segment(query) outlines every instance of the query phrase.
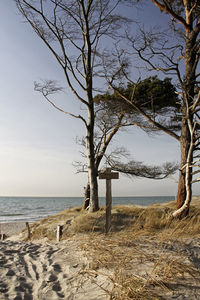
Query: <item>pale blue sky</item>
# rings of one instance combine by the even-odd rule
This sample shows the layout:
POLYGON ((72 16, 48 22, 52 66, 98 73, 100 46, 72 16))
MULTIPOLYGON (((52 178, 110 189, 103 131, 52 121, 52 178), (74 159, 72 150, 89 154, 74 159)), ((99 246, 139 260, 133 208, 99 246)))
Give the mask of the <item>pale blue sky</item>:
MULTIPOLYGON (((87 174, 77 174, 71 162, 80 159, 79 148, 76 144, 76 136, 84 135, 84 128, 81 122, 73 119, 57 111, 44 101, 41 95, 34 91, 33 82, 42 79, 52 79, 63 80, 62 74, 54 59, 46 48, 18 13, 12 0, 2 0, 0 4, 0 35, 1 39, 0 76, 0 195, 17 196, 82 196, 83 188, 87 180, 87 174)), ((118 135, 114 142, 120 146, 125 146, 131 151, 134 158, 145 162, 158 164, 167 161, 179 161, 179 145, 175 140, 165 135, 151 139, 145 134, 138 130, 129 130, 129 132, 118 135)), ((120 179, 113 182, 113 195, 118 196, 169 195, 175 195, 177 186, 173 180, 169 179, 161 181, 138 179, 131 180, 126 177, 120 175, 120 179)), ((64 94, 59 96, 61 104, 75 112, 81 108, 68 89, 64 94)), ((159 12, 153 8, 147 19, 152 22, 156 20, 155 11, 160 18, 159 12)), ((105 194, 105 182, 100 180, 99 185, 100 196, 105 194)), ((194 189, 196 195, 200 193, 197 185, 194 189)))

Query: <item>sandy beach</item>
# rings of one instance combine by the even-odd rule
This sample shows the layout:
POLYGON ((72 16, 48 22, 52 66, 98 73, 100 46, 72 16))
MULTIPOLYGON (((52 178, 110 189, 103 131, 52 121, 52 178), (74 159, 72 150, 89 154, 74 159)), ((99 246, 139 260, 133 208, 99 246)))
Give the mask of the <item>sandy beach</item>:
MULTIPOLYGON (((66 241, 56 242, 50 242, 43 240, 32 242, 25 242, 17 240, 16 235, 0 242, 0 300, 18 300, 22 299, 27 300, 52 300, 61 299, 70 300, 74 299, 79 300, 93 299, 100 300, 107 299, 104 292, 97 284, 107 287, 108 285, 104 277, 98 276, 94 284, 92 278, 87 277, 85 271, 87 267, 87 262, 82 251, 81 251, 77 240, 70 239, 66 241)), ((6 234, 15 234, 19 232, 19 228, 24 227, 23 224, 7 223, 3 225, 4 231, 7 226, 6 234)))
MULTIPOLYGON (((157 230, 163 223, 157 223, 161 217, 160 213, 165 210, 165 205, 155 206, 149 210, 138 207, 132 208, 128 206, 118 207, 113 210, 113 232, 108 235, 101 233, 91 233, 87 231, 90 225, 93 231, 104 226, 103 211, 90 215, 90 220, 87 225, 88 214, 76 209, 63 212, 34 224, 31 230, 35 231, 36 236, 32 235, 32 240, 25 242, 26 232, 20 234, 18 233, 26 227, 25 223, 7 223, 1 224, 1 232, 6 234, 6 239, 0 241, 0 300, 55 300, 59 299, 70 300, 106 300, 110 299, 167 300, 175 299, 182 300, 193 300, 200 299, 200 240, 199 197, 193 210, 194 218, 176 223, 166 228, 157 230), (64 223, 63 240, 56 242, 56 225, 64 223), (147 220, 138 218, 140 225, 131 231, 130 227, 137 213, 144 217, 145 212, 147 220), (156 222, 156 216, 160 217, 156 222)), ((169 203, 168 207, 173 205, 169 203)))
POLYGON ((26 223, 24 222, 12 222, 10 223, 0 223, 0 234, 5 234, 7 236, 16 235, 20 233, 20 232, 26 228, 26 223))
MULTIPOLYGON (((113 290, 112 275, 110 278, 108 270, 103 270, 96 271, 89 269, 89 265, 87 261, 84 257, 84 253, 80 250, 78 241, 73 239, 57 243, 55 242, 29 242, 15 241, 11 240, 0 241, 0 300, 55 300, 59 299, 70 300, 98 300, 119 299, 117 298, 111 298, 106 291, 113 290)), ((165 249, 159 245, 159 243, 139 241, 136 247, 136 251, 140 252, 140 257, 136 256, 132 261, 132 268, 135 275, 135 280, 142 279, 144 283, 143 291, 147 281, 147 288, 149 288, 149 282, 153 283, 154 289, 160 296, 146 298, 146 292, 144 298, 140 297, 132 299, 167 299, 165 300, 177 299, 181 300, 186 299, 191 300, 200 299, 200 281, 199 277, 200 259, 200 239, 195 239, 194 241, 190 240, 185 243, 165 244, 165 249), (177 272, 180 272, 175 281, 171 277, 171 283, 165 286, 159 280, 159 272, 154 273, 155 264, 153 259, 161 260, 164 266, 165 260, 170 261, 169 265, 175 263, 180 265, 180 271, 174 270, 174 275, 177 276, 177 272), (186 260, 189 264, 192 260, 197 269, 191 269, 192 274, 181 272, 181 262, 186 260), (159 291, 160 285, 162 288, 160 293, 159 291), (146 258, 151 256, 150 260, 146 258)), ((162 279, 165 272, 163 267, 162 279)))

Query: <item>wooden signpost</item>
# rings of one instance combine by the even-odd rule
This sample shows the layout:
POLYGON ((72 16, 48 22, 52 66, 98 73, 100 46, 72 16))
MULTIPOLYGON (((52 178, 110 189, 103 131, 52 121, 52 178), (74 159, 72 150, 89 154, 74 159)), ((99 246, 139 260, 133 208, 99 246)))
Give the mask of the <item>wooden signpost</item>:
POLYGON ((111 226, 111 218, 112 200, 111 184, 111 180, 114 179, 118 179, 119 177, 119 173, 117 172, 111 172, 111 168, 106 168, 105 171, 101 172, 99 175, 99 179, 106 179, 106 221, 105 230, 107 234, 110 230, 111 226))

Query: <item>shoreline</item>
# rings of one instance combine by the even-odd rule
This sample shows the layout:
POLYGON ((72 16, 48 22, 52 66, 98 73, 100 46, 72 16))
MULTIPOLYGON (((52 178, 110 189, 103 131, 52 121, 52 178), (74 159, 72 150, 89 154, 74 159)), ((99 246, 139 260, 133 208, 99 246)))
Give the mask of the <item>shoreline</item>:
POLYGON ((17 235, 21 233, 26 227, 26 222, 21 222, 21 221, 19 222, 4 222, 0 223, 0 234, 5 234, 7 236, 17 235))
MULTIPOLYGON (((26 223, 32 224, 48 217, 51 217, 58 214, 52 214, 40 219, 33 220, 13 221, 0 221, 0 234, 4 234, 7 236, 19 235, 25 228, 26 230, 26 223)), ((159 207, 159 206, 162 207, 166 205, 168 203, 168 204, 175 203, 175 201, 170 201, 166 202, 165 202, 150 204, 147 206, 145 206, 137 204, 129 203, 125 204, 123 203, 119 204, 115 204, 113 205, 113 209, 118 206, 133 206, 141 208, 148 208, 148 206, 159 207)), ((200 200, 200 196, 196 196, 196 195, 192 197, 191 207, 192 206, 199 207, 200 200)))

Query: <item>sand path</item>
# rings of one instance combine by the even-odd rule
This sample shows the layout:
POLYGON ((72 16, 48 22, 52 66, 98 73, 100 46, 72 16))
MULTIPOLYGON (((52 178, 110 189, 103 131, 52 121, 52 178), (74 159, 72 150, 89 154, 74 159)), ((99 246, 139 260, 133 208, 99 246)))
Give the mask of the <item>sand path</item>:
MULTIPOLYGON (((102 289, 82 272, 86 266, 81 252, 79 251, 77 242, 71 241, 66 241, 59 243, 53 243, 49 244, 45 243, 27 243, 15 241, 0 241, 0 300, 8 299, 11 300, 38 300, 73 299, 77 300, 90 299, 100 300, 107 299, 102 289)), ((106 284, 102 278, 95 278, 99 285, 106 284)))

